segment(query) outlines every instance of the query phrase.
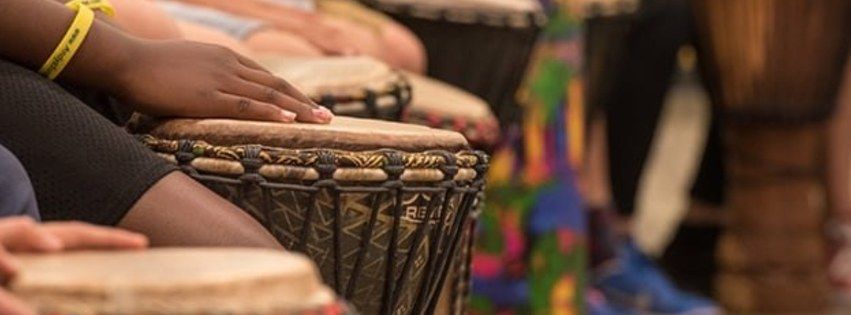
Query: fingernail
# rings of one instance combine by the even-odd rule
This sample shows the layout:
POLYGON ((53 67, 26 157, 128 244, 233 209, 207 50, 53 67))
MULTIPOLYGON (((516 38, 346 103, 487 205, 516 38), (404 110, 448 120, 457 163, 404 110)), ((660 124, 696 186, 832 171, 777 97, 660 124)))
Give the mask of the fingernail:
POLYGON ((284 110, 281 110, 282 115, 283 115, 285 123, 286 122, 291 122, 295 121, 296 117, 296 115, 295 113, 284 110))
POLYGON ((334 116, 332 112, 326 108, 322 107, 323 108, 314 109, 312 110, 312 114, 316 117, 324 121, 328 121, 332 119, 334 116))

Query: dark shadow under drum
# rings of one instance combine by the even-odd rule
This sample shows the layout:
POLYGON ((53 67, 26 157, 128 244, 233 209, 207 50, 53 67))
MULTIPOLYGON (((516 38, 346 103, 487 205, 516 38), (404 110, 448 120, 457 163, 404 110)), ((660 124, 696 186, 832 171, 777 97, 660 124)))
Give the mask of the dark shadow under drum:
POLYGON ((161 140, 145 136, 142 141, 167 158, 173 160, 192 177, 247 211, 266 226, 286 248, 305 253, 316 262, 325 281, 364 314, 425 314, 433 309, 448 272, 462 243, 461 238, 470 223, 471 210, 480 196, 487 159, 482 153, 434 151, 422 153, 407 153, 390 150, 351 152, 324 150, 281 150, 256 146, 215 147, 202 142, 161 140))

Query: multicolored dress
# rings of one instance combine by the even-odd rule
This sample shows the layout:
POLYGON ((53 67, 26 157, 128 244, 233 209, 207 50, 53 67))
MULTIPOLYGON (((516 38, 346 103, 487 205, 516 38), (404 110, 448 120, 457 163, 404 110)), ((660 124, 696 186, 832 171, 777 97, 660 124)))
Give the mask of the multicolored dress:
POLYGON ((550 21, 543 33, 523 88, 518 96, 524 107, 523 122, 507 128, 506 145, 493 154, 485 209, 481 217, 472 266, 473 280, 471 314, 584 314, 586 255, 586 233, 584 208, 576 186, 576 170, 581 159, 583 131, 583 83, 581 74, 582 56, 582 19, 571 3, 576 1, 542 1, 549 14, 550 21))

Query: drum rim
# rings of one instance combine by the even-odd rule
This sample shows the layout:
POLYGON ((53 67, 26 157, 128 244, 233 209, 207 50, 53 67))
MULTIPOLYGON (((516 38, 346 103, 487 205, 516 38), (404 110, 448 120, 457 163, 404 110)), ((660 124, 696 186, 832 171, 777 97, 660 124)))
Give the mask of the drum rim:
POLYGON ((440 8, 424 3, 390 3, 380 0, 361 0, 366 4, 381 11, 398 14, 403 13, 414 17, 431 20, 435 20, 465 24, 483 24, 488 26, 514 28, 542 27, 547 23, 548 19, 545 13, 541 10, 518 12, 510 12, 495 10, 491 10, 486 12, 473 10, 468 8, 455 8, 451 10, 446 8, 440 8))
POLYGON ((216 161, 230 162, 231 175, 258 173, 269 179, 294 180, 312 180, 331 179, 368 182, 385 181, 393 177, 398 177, 404 182, 439 182, 447 180, 462 181, 482 179, 487 171, 489 157, 483 151, 469 150, 460 150, 454 153, 439 149, 422 152, 408 152, 392 149, 353 151, 333 149, 293 149, 256 145, 242 145, 224 146, 214 145, 198 140, 172 140, 159 138, 149 135, 138 135, 139 140, 150 149, 179 165, 210 171, 212 164, 216 161))

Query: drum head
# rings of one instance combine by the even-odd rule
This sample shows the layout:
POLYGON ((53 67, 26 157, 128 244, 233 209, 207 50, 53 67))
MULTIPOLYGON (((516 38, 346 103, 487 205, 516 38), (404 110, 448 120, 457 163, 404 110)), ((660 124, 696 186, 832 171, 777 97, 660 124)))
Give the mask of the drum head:
POLYGON ((545 24, 547 19, 539 3, 534 0, 361 0, 380 10, 393 14, 406 15, 429 20, 448 21, 453 23, 468 24, 480 24, 498 27, 525 28, 535 26, 539 27, 545 24))
POLYGON ((382 62, 366 57, 289 58, 277 56, 268 56, 261 59, 261 63, 277 75, 287 80, 313 100, 332 109, 336 114, 368 118, 383 118, 398 119, 399 114, 410 98, 408 85, 401 74, 382 62))
POLYGON ((307 258, 278 251, 251 249, 153 249, 144 251, 102 252, 85 252, 24 256, 20 273, 14 278, 10 286, 12 292, 37 308, 41 313, 84 314, 266 314, 306 311, 334 303, 334 295, 321 284, 316 268, 307 258))
POLYGON ((253 144, 291 149, 331 149, 355 151, 386 149, 394 149, 411 152, 419 152, 440 149, 450 151, 468 149, 468 143, 460 133, 441 130, 415 125, 338 116, 328 125, 297 123, 291 124, 220 119, 199 120, 195 119, 179 119, 151 122, 140 125, 135 131, 139 133, 148 133, 159 138, 176 140, 181 139, 202 140, 210 144, 223 146, 253 144))
POLYGON ((581 12, 588 18, 615 16, 629 15, 634 13, 638 8, 639 4, 638 0, 583 0, 576 3, 582 7, 574 12, 581 12))
POLYGON ((524 14, 542 11, 538 2, 533 0, 378 0, 383 3, 398 5, 408 5, 414 7, 425 9, 429 8, 442 9, 449 11, 458 10, 474 10, 484 12, 500 12, 508 14, 524 14))
POLYGON ((483 100, 474 95, 455 87, 437 80, 410 73, 405 73, 412 87, 412 101, 407 111, 406 118, 409 122, 424 124, 432 127, 450 129, 460 132, 474 145, 490 145, 497 141, 500 132, 498 120, 492 112, 490 106, 483 100))
POLYGON ((362 95, 367 89, 380 93, 388 93, 396 86, 404 83, 400 74, 381 62, 368 57, 333 57, 311 58, 293 58, 274 56, 261 57, 260 63, 275 74, 285 79, 314 100, 319 100, 326 95, 337 96, 362 95))

